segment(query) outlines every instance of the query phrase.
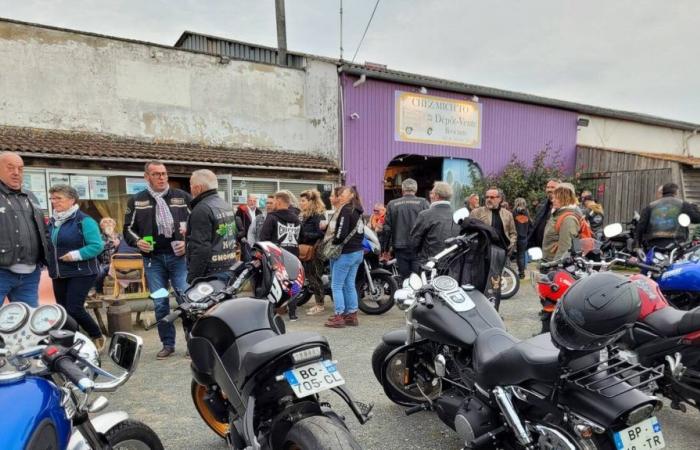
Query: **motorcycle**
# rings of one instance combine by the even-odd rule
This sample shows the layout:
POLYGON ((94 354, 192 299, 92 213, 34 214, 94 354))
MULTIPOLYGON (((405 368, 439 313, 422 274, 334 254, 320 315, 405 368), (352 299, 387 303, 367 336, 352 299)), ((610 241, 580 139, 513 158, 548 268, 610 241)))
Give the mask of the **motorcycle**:
MULTIPOLYGON (((642 308, 637 321, 620 342, 620 346, 623 350, 622 357, 633 363, 638 363, 645 367, 653 367, 663 371, 664 377, 649 385, 648 393, 658 393, 670 399, 672 408, 686 412, 685 403, 700 409, 700 319, 700 310, 684 311, 677 309, 670 305, 656 282, 647 276, 636 274, 629 277, 638 286, 642 303, 642 308)), ((568 257, 545 264, 558 267, 553 278, 541 277, 538 282, 539 293, 546 291, 561 297, 567 291, 574 281, 597 271, 606 271, 617 265, 640 268, 651 273, 658 273, 662 271, 662 267, 640 263, 636 258, 620 252, 612 260, 596 262, 587 260, 581 256, 568 257)))
POLYGON ((522 341, 508 334, 496 310, 485 296, 468 285, 460 286, 455 279, 445 275, 435 276, 435 265, 450 254, 463 251, 472 245, 475 234, 448 239, 446 250, 432 257, 420 275, 414 274, 395 295, 396 305, 406 313, 406 329, 388 332, 374 352, 372 360, 374 373, 390 400, 409 409, 404 412, 408 415, 423 411, 435 411, 443 422, 458 433, 468 448, 611 448, 619 441, 622 448, 633 448, 630 439, 636 439, 635 430, 639 430, 651 449, 662 448, 664 443, 654 411, 661 407, 660 401, 638 390, 662 376, 657 370, 645 369, 621 359, 617 349, 580 356, 555 347, 547 333, 522 341), (645 379, 632 383, 626 376, 631 369, 645 379))
MULTIPOLYGON (((363 245, 364 257, 356 276, 356 287, 358 294, 358 308, 366 314, 373 315, 383 314, 393 307, 394 303, 392 299, 394 292, 399 288, 394 272, 382 266, 380 258, 381 247, 377 235, 367 227, 365 227, 363 245)), ((307 283, 297 297, 297 305, 301 306, 308 302, 313 295, 311 288, 307 283)), ((323 282, 324 295, 332 296, 330 268, 326 262, 325 272, 322 278, 323 282)))
POLYGON ((100 368, 97 351, 89 339, 74 331, 64 308, 59 305, 43 305, 35 309, 22 303, 10 303, 0 307, 0 338, 3 344, 0 350, 0 408, 3 412, 3 430, 0 434, 0 449, 110 449, 114 448, 139 450, 146 449, 162 450, 163 446, 157 435, 144 423, 130 419, 126 412, 118 411, 92 416, 107 407, 108 401, 103 395, 90 400, 91 393, 115 391, 127 381, 136 369, 143 344, 140 337, 125 333, 115 333, 111 340, 108 354, 117 366, 125 371, 119 377, 100 368), (97 376, 107 377, 110 381, 94 382, 97 376))
POLYGON ((613 236, 607 237, 601 248, 603 256, 607 259, 613 258, 615 254, 621 251, 631 251, 634 246, 636 230, 641 215, 635 210, 633 217, 630 221, 621 224, 620 232, 613 236))
POLYGON ((162 321, 171 322, 181 317, 186 333, 192 373, 191 394, 194 405, 204 422, 234 449, 357 449, 361 448, 347 428, 343 419, 318 395, 330 389, 344 400, 362 425, 370 419, 372 406, 355 401, 333 359, 327 339, 315 333, 301 332, 285 334, 284 322, 274 311, 288 302, 304 282, 303 270, 298 258, 268 242, 258 242, 252 247, 253 259, 248 263, 239 263, 232 269, 228 282, 214 276, 196 280, 188 290, 178 295, 179 307, 162 321), (236 296, 242 286, 249 280, 255 288, 251 298, 236 296))

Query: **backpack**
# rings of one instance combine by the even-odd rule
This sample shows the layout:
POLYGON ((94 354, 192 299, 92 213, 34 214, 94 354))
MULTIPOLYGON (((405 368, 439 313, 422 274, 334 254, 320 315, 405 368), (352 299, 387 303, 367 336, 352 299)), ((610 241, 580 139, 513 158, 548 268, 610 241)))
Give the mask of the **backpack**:
POLYGON ((557 220, 555 224, 555 229, 558 234, 564 219, 569 216, 577 216, 579 224, 579 233, 578 237, 581 239, 593 238, 593 233, 590 225, 586 219, 582 216, 572 211, 569 211, 562 214, 557 220))

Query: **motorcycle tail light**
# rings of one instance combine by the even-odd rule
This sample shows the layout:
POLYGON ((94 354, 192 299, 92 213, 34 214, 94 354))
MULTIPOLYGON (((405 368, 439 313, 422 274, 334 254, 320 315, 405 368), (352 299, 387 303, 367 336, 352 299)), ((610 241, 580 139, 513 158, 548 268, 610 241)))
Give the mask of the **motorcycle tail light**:
POLYGON ((292 358, 295 364, 297 364, 308 361, 317 359, 321 357, 321 347, 313 347, 308 349, 303 350, 292 353, 292 358))
POLYGON ((651 404, 647 404, 636 409, 630 412, 627 417, 626 424, 630 426, 634 425, 650 417, 655 409, 655 405, 651 404))

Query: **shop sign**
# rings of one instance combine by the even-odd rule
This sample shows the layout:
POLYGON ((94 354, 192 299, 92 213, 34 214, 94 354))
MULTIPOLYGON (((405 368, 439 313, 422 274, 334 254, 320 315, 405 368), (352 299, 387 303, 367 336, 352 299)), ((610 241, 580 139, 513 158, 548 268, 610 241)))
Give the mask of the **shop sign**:
POLYGON ((395 140, 401 141, 474 148, 480 148, 481 128, 481 104, 474 102, 419 94, 408 92, 395 91, 395 97, 396 103, 395 140))

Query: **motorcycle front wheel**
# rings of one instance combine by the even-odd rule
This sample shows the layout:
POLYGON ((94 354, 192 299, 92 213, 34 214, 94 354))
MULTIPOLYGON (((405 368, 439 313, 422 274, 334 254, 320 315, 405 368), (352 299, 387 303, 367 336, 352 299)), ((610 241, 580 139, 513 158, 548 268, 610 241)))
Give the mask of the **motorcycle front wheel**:
POLYGON ((509 266, 505 266, 502 271, 501 284, 501 300, 511 299, 518 291, 520 286, 520 280, 517 274, 509 266))
POLYGON ((225 438, 229 431, 229 423, 219 421, 211 410, 206 400, 207 390, 205 386, 201 385, 194 380, 191 381, 191 394, 195 408, 204 422, 206 423, 209 428, 222 438, 225 438))
POLYGON ((344 426, 331 418, 324 416, 311 416, 300 421, 294 424, 287 434, 285 438, 284 450, 360 450, 362 447, 344 426))
POLYGON ((148 426, 138 421, 132 420, 126 420, 111 428, 104 436, 112 448, 116 449, 133 450, 163 450, 163 446, 157 434, 148 426))
POLYGON ((365 276, 360 277, 356 284, 358 295, 358 306, 360 310, 366 314, 373 315, 383 314, 393 307, 394 303, 393 296, 398 287, 395 278, 390 274, 373 274, 372 279, 374 290, 372 290, 365 276))

